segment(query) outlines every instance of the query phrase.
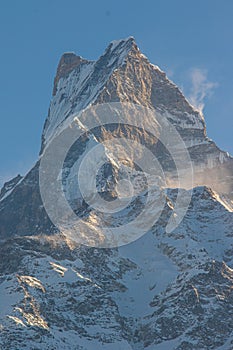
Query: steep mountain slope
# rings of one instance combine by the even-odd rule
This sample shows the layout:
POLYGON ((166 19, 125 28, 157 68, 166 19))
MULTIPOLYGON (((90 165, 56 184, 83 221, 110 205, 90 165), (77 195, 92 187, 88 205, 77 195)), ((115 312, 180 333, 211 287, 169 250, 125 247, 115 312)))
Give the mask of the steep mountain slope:
MULTIPOLYGON (((180 91, 157 66, 152 65, 145 56, 141 54, 133 38, 114 42, 110 44, 103 55, 95 62, 90 62, 72 54, 65 54, 61 59, 55 80, 54 95, 50 105, 48 116, 46 120, 42 137, 41 155, 46 144, 63 128, 68 117, 76 114, 91 104, 114 102, 130 102, 151 108, 161 113, 173 124, 181 135, 190 153, 195 173, 194 180, 194 185, 204 185, 209 186, 220 192, 231 194, 232 190, 232 184, 233 160, 226 152, 220 151, 213 141, 207 138, 203 116, 191 106, 180 91)), ((35 166, 13 190, 9 196, 5 196, 0 202, 0 236, 5 237, 11 235, 26 235, 51 232, 52 225, 43 208, 40 196, 38 182, 39 161, 35 166)), ((157 157, 165 168, 172 168, 172 161, 167 153, 159 146, 155 149, 153 141, 144 130, 140 135, 140 143, 144 143, 155 152, 157 157)), ((101 140, 110 137, 103 126, 101 136, 101 140)), ((127 128, 127 134, 133 134, 134 130, 127 128)))
MULTIPOLYGON (((181 92, 158 67, 151 64, 138 48, 132 37, 112 42, 97 61, 89 61, 71 53, 64 54, 59 63, 54 83, 53 96, 43 130, 41 150, 39 160, 25 178, 18 177, 4 185, 0 195, 0 237, 1 241, 0 276, 0 325, 1 329, 0 349, 96 349, 116 350, 208 349, 229 350, 233 348, 232 300, 233 264, 233 208, 232 204, 233 160, 227 153, 220 150, 207 136, 203 115, 190 105, 181 92), (83 136, 72 145, 63 165, 62 182, 65 195, 75 213, 92 225, 103 222, 108 226, 124 228, 127 222, 136 218, 145 206, 149 190, 150 210, 157 219, 143 236, 124 246, 109 248, 88 247, 72 239, 72 235, 59 232, 48 216, 42 202, 39 184, 39 172, 42 159, 58 135, 67 129, 73 129, 73 121, 78 130, 85 130, 83 136), (193 189, 190 190, 189 173, 178 183, 173 156, 147 128, 136 128, 132 126, 132 115, 126 113, 124 122, 89 130, 80 121, 80 112, 92 106, 119 102, 129 102, 152 110, 156 120, 152 120, 151 114, 143 113, 143 123, 152 128, 153 123, 162 129, 163 123, 159 116, 169 121, 182 138, 191 158, 194 174, 193 189), (103 165, 96 177, 98 193, 112 205, 119 194, 127 200, 130 187, 118 187, 126 178, 131 180, 137 189, 128 205, 119 213, 114 213, 110 216, 93 210, 82 198, 81 189, 77 189, 77 168, 93 146, 103 144, 103 165), (147 177, 131 156, 141 150, 132 146, 124 155, 127 162, 123 164, 115 158, 114 149, 118 150, 116 137, 132 140, 145 146, 158 160, 164 173, 169 176, 171 189, 166 187, 160 176, 147 177), (181 223, 173 230, 169 231, 166 226, 171 219, 175 223, 182 207, 177 209, 176 204, 179 194, 185 204, 185 198, 191 198, 187 211, 181 223), (110 139, 114 140, 113 148, 107 148, 106 143, 110 139)), ((177 146, 171 137, 171 150, 177 146)), ((99 120, 99 116, 94 113, 94 119, 99 120)), ((55 200, 54 207, 59 205, 55 200)), ((145 214, 144 221, 149 219, 145 214)))
MULTIPOLYGON (((233 214, 216 199, 216 194, 204 187, 198 187, 194 192, 189 210, 181 225, 170 235, 165 232, 166 221, 172 209, 167 205, 162 214, 160 221, 142 238, 128 245, 115 249, 100 249, 77 246, 61 237, 52 238, 34 237, 16 238, 5 242, 1 248, 1 270, 2 276, 1 291, 2 298, 1 317, 2 336, 0 345, 5 349, 149 349, 232 349, 233 340, 231 315, 233 270, 228 266, 232 266, 232 248, 233 214)), ((173 202, 175 195, 175 189, 167 193, 169 202, 173 202)))

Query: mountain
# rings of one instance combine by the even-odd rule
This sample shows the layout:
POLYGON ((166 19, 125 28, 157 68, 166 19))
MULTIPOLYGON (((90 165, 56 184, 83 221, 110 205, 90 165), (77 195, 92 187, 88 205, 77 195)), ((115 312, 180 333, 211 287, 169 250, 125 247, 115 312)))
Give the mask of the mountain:
POLYGON ((131 349, 135 350, 190 349, 208 349, 229 350, 233 348, 232 300, 233 218, 233 158, 208 138, 203 114, 191 105, 176 85, 141 53, 134 39, 130 38, 111 42, 98 61, 90 61, 71 53, 66 53, 61 57, 54 82, 53 94, 43 131, 40 154, 37 162, 25 177, 19 176, 4 185, 0 195, 0 228, 1 250, 0 269, 1 277, 0 346, 4 349, 131 349), (74 213, 82 219, 82 226, 73 226, 73 216, 60 204, 65 197, 74 213), (98 201, 107 203, 105 212, 93 207, 98 202, 91 194, 94 179, 97 189, 98 201), (85 171, 80 187, 77 180, 78 169, 83 166, 85 171), (116 213, 118 195, 126 205, 116 213), (64 196, 59 196, 56 181, 62 186, 64 196), (104 123, 112 113, 112 124, 104 123), (59 224, 65 220, 65 226, 56 225, 55 218, 59 224), (55 169, 61 163, 63 169, 55 169), (96 174, 96 162, 100 167, 96 174), (47 173, 46 163, 51 167, 47 173), (117 232, 113 238, 109 233, 117 232))

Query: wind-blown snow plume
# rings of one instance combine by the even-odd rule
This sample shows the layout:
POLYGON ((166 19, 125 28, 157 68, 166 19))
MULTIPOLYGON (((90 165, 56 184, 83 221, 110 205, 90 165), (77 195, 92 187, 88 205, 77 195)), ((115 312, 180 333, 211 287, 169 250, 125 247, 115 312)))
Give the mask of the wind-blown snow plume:
POLYGON ((191 91, 189 97, 189 101, 190 101, 192 105, 202 112, 204 108, 205 104, 204 102, 206 98, 211 96, 213 92, 214 88, 216 88, 218 84, 217 83, 208 81, 207 76, 207 71, 203 69, 197 68, 193 68, 191 71, 191 84, 192 82, 191 91))

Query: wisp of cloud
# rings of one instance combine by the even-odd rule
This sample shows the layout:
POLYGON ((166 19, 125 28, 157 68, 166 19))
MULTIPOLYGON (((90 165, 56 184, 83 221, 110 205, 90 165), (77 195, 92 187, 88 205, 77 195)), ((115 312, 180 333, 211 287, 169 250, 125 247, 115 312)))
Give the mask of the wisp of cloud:
POLYGON ((205 104, 204 102, 206 98, 211 96, 213 92, 214 88, 216 88, 218 84, 217 83, 208 81, 207 76, 207 71, 203 69, 197 68, 193 68, 191 71, 191 84, 192 82, 191 91, 189 96, 189 100, 191 104, 201 112, 203 111, 205 104))

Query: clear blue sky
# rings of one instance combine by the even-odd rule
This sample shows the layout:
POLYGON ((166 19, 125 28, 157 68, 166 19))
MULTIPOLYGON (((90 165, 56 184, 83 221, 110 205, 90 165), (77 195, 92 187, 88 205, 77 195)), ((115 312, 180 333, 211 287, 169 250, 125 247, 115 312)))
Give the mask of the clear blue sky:
POLYGON ((53 81, 57 64, 62 53, 66 51, 73 51, 88 59, 96 59, 103 52, 109 41, 134 35, 140 49, 150 60, 167 72, 169 77, 182 88, 187 95, 193 94, 200 98, 206 95, 204 111, 208 134, 222 148, 233 154, 232 130, 233 120, 233 0, 146 0, 142 1, 132 0, 117 1, 105 0, 94 1, 64 0, 0 0, 0 43, 1 47, 0 64, 1 90, 0 116, 1 120, 0 155, 0 183, 19 172, 25 173, 37 158, 43 124, 46 117, 51 96, 53 81))

